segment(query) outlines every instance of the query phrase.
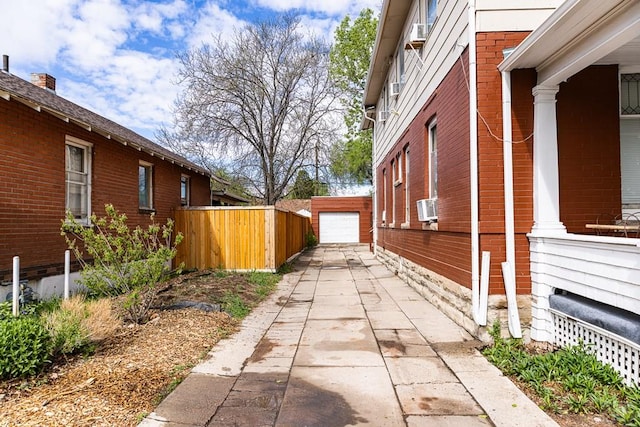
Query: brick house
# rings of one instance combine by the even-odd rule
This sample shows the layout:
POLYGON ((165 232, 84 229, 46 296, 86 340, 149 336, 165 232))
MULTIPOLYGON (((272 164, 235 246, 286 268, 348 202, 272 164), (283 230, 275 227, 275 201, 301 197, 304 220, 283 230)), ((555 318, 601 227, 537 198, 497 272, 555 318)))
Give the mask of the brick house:
POLYGON ((376 254, 439 308, 477 337, 486 338, 486 326, 499 318, 515 337, 522 335, 540 341, 558 341, 558 322, 549 301, 556 295, 576 295, 586 305, 601 304, 638 322, 640 311, 640 245, 637 222, 622 230, 619 225, 640 209, 640 4, 634 1, 558 0, 543 1, 436 0, 384 1, 365 92, 363 128, 374 128, 374 243, 376 254), (605 226, 600 223, 605 214, 618 218, 605 226))
MULTIPOLYGON (((211 205, 210 172, 126 128, 62 98, 55 94, 55 79, 45 74, 33 74, 31 83, 8 73, 8 57, 4 57, 4 70, 0 72, 0 172, 0 184, 0 282, 10 281, 12 276, 12 256, 20 256, 20 279, 27 279, 43 297, 58 291, 62 283, 65 242, 60 233, 60 225, 67 209, 71 210, 78 220, 86 222, 91 214, 104 215, 104 204, 111 203, 121 212, 127 213, 129 225, 148 224, 150 213, 155 212, 157 222, 163 223, 173 215, 174 208, 185 205, 211 205)), ((0 288, 2 300, 11 286, 0 288)))

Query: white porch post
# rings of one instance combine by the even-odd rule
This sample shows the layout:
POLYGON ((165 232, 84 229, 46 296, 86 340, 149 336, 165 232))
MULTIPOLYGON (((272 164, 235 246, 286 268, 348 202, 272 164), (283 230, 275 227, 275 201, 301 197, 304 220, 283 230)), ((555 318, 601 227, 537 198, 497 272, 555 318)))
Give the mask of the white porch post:
POLYGON ((534 225, 531 233, 536 236, 562 233, 566 233, 566 229, 560 220, 559 213, 559 182, 557 136, 556 101, 555 97, 558 91, 558 86, 537 86, 533 88, 534 102, 534 169, 533 173, 534 185, 534 225))
POLYGON ((556 95, 559 90, 558 86, 537 86, 533 88, 534 102, 534 169, 533 173, 534 187, 534 224, 529 238, 530 242, 532 293, 532 310, 531 339, 538 341, 553 341, 553 328, 548 300, 549 295, 553 292, 553 288, 547 284, 545 254, 545 241, 544 236, 559 235, 566 235, 566 228, 560 220, 559 201, 559 175, 557 134, 556 95))

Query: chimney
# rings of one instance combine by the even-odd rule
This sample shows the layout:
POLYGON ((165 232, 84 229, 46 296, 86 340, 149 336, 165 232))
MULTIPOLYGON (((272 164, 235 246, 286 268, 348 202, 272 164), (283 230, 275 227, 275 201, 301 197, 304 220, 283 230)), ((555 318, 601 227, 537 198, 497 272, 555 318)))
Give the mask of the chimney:
POLYGON ((53 77, 45 73, 31 73, 31 83, 39 87, 50 91, 51 92, 55 93, 56 79, 53 77))
POLYGON ((3 60, 2 63, 3 63, 2 67, 2 71, 8 73, 9 73, 9 56, 5 54, 5 55, 2 56, 3 60))

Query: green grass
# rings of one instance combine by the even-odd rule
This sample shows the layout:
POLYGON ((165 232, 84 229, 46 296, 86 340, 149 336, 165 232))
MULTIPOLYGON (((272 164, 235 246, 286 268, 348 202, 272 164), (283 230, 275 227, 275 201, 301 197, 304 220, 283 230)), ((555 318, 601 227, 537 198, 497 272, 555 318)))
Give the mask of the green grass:
POLYGON ((490 333, 494 340, 493 344, 482 352, 488 360, 509 376, 517 379, 528 386, 532 391, 540 397, 542 410, 555 413, 598 414, 606 415, 624 426, 633 427, 640 427, 640 388, 626 386, 618 373, 610 366, 602 363, 584 346, 575 346, 563 348, 557 351, 540 354, 530 354, 520 339, 505 339, 500 336, 500 325, 495 323, 490 333))

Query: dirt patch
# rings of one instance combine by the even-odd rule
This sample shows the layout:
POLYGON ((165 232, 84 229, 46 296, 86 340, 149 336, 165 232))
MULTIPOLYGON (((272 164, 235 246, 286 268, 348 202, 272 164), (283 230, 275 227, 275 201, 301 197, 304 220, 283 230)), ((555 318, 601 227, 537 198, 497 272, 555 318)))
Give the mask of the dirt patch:
POLYGON ((36 378, 28 380, 0 381, 0 426, 135 426, 156 407, 163 397, 189 373, 190 369, 205 357, 212 346, 236 330, 238 322, 225 313, 204 311, 192 308, 173 310, 161 309, 178 302, 187 301, 220 304, 222 297, 230 290, 238 293, 247 304, 254 305, 259 298, 244 274, 224 274, 216 270, 191 273, 175 278, 163 285, 150 321, 143 325, 123 325, 115 335, 100 343, 94 354, 86 357, 76 356, 56 363, 36 378))

